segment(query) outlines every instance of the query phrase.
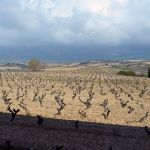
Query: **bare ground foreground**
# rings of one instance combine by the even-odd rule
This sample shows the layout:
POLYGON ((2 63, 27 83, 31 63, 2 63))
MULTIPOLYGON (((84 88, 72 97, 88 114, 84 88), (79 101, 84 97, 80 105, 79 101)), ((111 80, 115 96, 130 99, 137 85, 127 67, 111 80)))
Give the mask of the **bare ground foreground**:
POLYGON ((129 77, 116 75, 110 68, 105 68, 97 66, 90 66, 88 67, 81 67, 57 68, 39 72, 30 72, 6 71, 0 72, 0 136, 0 149, 4 150, 7 149, 25 150, 29 149, 42 150, 150 150, 150 114, 149 110, 150 106, 150 79, 143 77, 129 77), (16 113, 16 118, 12 118, 15 111, 16 113), (42 120, 38 119, 37 115, 41 116, 42 120), (37 125, 37 121, 40 121, 41 125, 37 125))

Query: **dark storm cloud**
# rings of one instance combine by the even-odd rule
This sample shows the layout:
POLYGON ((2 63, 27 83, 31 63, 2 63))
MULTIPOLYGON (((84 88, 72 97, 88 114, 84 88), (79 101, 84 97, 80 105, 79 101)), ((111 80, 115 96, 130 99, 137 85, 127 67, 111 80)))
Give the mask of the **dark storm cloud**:
POLYGON ((43 0, 0 0, 0 41, 1 51, 10 46, 17 47, 21 50, 25 51, 24 46, 27 46, 27 50, 30 47, 36 47, 37 51, 41 46, 44 51, 51 51, 55 50, 57 54, 61 53, 60 49, 63 49, 73 51, 80 49, 82 49, 84 54, 91 51, 97 50, 97 52, 103 49, 109 52, 111 46, 113 50, 112 55, 116 55, 119 49, 123 49, 124 45, 130 45, 123 51, 130 51, 132 50, 136 51, 136 47, 148 46, 150 39, 150 23, 149 19, 150 13, 150 4, 149 0, 141 0, 143 1, 135 0, 85 0, 43 0), (135 45, 133 49, 128 47, 132 45, 135 45))

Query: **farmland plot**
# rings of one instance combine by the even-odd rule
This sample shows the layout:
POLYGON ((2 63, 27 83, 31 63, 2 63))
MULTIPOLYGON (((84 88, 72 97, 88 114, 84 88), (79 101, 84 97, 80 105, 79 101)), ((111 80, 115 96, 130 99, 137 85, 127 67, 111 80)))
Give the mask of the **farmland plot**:
MULTIPOLYGON (((139 127, 149 127, 150 125, 149 114, 150 116, 150 81, 148 78, 119 76, 109 69, 104 68, 96 66, 90 67, 81 68, 63 69, 54 69, 38 72, 0 72, 0 94, 1 100, 0 107, 0 111, 7 114, 8 112, 10 115, 10 117, 6 119, 11 122, 16 122, 15 117, 11 119, 12 111, 17 115, 21 115, 29 117, 36 117, 37 115, 43 118, 49 118, 65 120, 72 120, 80 122, 85 122, 117 125, 139 127)), ((145 132, 149 133, 149 130, 146 128, 145 132)), ((79 128, 78 127, 77 123, 75 127, 79 128)))

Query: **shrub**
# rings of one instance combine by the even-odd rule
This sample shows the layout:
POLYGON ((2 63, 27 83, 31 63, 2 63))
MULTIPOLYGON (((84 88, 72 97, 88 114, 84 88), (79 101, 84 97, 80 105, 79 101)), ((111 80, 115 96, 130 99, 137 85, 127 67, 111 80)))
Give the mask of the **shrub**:
POLYGON ((28 63, 28 69, 32 71, 37 71, 40 67, 40 62, 36 59, 31 59, 28 63))
POLYGON ((132 76, 136 76, 135 72, 130 70, 126 71, 124 70, 122 70, 117 73, 120 75, 132 76))

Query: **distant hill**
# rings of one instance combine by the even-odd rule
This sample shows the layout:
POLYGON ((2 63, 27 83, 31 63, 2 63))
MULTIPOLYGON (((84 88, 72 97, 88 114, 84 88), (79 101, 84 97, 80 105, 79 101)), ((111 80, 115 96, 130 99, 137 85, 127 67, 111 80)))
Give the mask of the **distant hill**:
POLYGON ((14 67, 27 68, 27 65, 18 63, 7 63, 1 66, 6 67, 14 67))
POLYGON ((59 47, 49 46, 45 46, 37 47, 39 46, 30 47, 24 46, 26 47, 17 47, 13 46, 11 47, 0 47, 0 63, 15 62, 13 63, 22 62, 26 62, 30 59, 33 58, 37 58, 43 61, 47 62, 58 63, 62 63, 79 62, 86 63, 86 61, 91 60, 112 60, 133 59, 146 59, 150 60, 150 47, 148 46, 134 46, 110 47, 106 46, 96 47, 85 47, 87 46, 81 47, 76 47, 78 46, 72 47, 67 47, 63 46, 59 47))

